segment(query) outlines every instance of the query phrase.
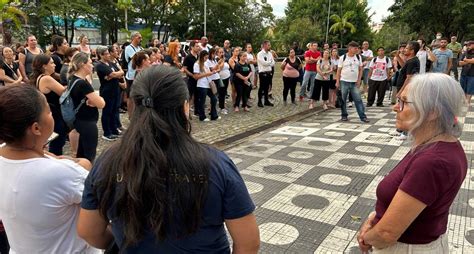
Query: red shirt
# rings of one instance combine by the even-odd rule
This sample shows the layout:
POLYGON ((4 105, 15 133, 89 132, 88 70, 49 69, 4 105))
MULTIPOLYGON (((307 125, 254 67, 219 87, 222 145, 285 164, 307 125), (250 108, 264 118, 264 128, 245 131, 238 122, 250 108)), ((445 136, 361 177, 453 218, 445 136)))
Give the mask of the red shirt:
MULTIPOLYGON (((312 52, 314 51, 308 50, 307 50, 304 55, 305 59, 307 57, 311 58, 316 59, 321 56, 321 53, 318 51, 312 52)), ((317 70, 316 68, 317 62, 313 62, 315 63, 306 63, 305 68, 306 71, 312 71, 316 72, 317 70)))
POLYGON ((376 215, 373 225, 377 223, 385 213, 393 198, 397 190, 401 190, 425 204, 427 206, 412 223, 401 236, 397 241, 409 244, 427 244, 437 239, 446 232, 448 220, 449 209, 454 200, 467 173, 467 159, 463 149, 459 142, 435 142, 422 149, 407 154, 404 158, 379 184, 377 188, 376 215))

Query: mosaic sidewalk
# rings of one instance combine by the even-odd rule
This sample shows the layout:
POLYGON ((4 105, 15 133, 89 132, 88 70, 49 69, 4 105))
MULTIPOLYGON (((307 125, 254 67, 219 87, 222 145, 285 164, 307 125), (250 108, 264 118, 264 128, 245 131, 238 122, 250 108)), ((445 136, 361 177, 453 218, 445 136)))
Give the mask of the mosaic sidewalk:
MULTIPOLYGON (((349 108, 350 122, 345 123, 339 122, 340 113, 339 109, 311 115, 300 121, 287 124, 262 134, 226 151, 238 167, 257 207, 256 213, 261 235, 261 253, 360 253, 356 239, 357 231, 368 215, 374 209, 376 185, 399 161, 409 150, 408 144, 388 135, 394 129, 395 115, 389 107, 380 108, 372 107, 367 109, 367 116, 372 121, 368 124, 360 122, 354 108, 349 108)), ((462 143, 468 157, 470 169, 462 187, 451 209, 448 231, 451 253, 474 253, 474 200, 472 193, 474 186, 474 172, 472 166, 474 150, 474 113, 470 112, 459 121, 465 121, 462 143)))

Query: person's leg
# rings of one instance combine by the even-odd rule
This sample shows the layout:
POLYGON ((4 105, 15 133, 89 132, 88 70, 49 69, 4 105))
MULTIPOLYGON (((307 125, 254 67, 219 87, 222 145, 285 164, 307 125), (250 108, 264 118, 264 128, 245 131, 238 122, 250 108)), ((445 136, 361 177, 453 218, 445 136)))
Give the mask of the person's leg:
POLYGON ((234 109, 236 109, 236 110, 240 107, 240 103, 242 98, 243 92, 243 85, 241 83, 237 82, 234 83, 234 84, 236 92, 236 97, 234 105, 234 109))
POLYGON ((290 81, 290 90, 291 102, 294 103, 295 103, 296 97, 296 86, 299 78, 291 78, 290 81))
POLYGON ((392 86, 391 102, 392 105, 395 105, 397 101, 397 97, 398 89, 396 86, 392 86))
POLYGON ((111 91, 102 91, 100 95, 104 99, 105 103, 105 106, 102 111, 101 121, 103 130, 103 136, 108 137, 112 136, 112 129, 110 129, 111 123, 113 117, 112 115, 113 111, 112 109, 114 105, 113 104, 112 100, 113 100, 111 91))
POLYGON ((259 106, 263 106, 262 98, 264 93, 265 80, 264 73, 259 73, 260 87, 259 85, 258 92, 258 102, 259 106))
POLYGON ((197 94, 198 104, 196 109, 199 116, 199 120, 202 121, 207 118, 206 117, 204 106, 206 100, 207 90, 206 88, 197 87, 197 91, 196 89, 197 94))
POLYGON ((263 92, 264 100, 264 105, 269 105, 267 106, 273 105, 269 100, 269 91, 272 80, 272 75, 269 73, 265 75, 265 83, 266 87, 263 92))
POLYGON ((351 95, 352 93, 352 98, 354 99, 354 103, 359 116, 360 120, 364 120, 367 118, 365 114, 365 108, 362 100, 361 97, 359 89, 357 88, 355 84, 352 84, 350 90, 351 95))
POLYGON ((287 100, 288 93, 290 89, 290 83, 291 78, 285 77, 283 77, 283 86, 284 84, 283 93, 283 101, 286 102, 287 100))
POLYGON ((248 104, 249 92, 251 91, 252 87, 247 85, 243 85, 242 102, 242 108, 247 108, 248 104))
POLYGON ((340 88, 342 96, 341 112, 341 116, 342 120, 346 120, 348 115, 347 110, 347 97, 349 93, 350 83, 344 81, 340 81, 340 88))
POLYGON ((219 108, 221 109, 225 109, 225 98, 227 93, 227 89, 229 81, 229 78, 225 79, 223 79, 222 82, 223 86, 222 87, 218 87, 219 99, 219 108))
POLYGON ((388 80, 383 80, 385 81, 379 81, 379 86, 377 90, 377 106, 381 106, 383 105, 383 101, 385 97, 385 95, 388 85, 388 80))
POLYGON ((217 99, 215 95, 216 94, 213 94, 211 89, 207 89, 207 95, 210 99, 211 105, 211 110, 210 115, 211 120, 215 120, 219 118, 217 111, 217 99))
POLYGON ((66 142, 68 128, 62 118, 58 116, 57 115, 54 119, 54 130, 58 135, 58 137, 50 142, 49 147, 49 152, 50 152, 58 156, 63 155, 63 148, 66 142))
POLYGON ((122 102, 122 97, 121 90, 119 87, 116 96, 115 104, 116 104, 114 108, 114 118, 115 124, 117 127, 118 128, 122 128, 122 126, 120 118, 120 106, 122 102))
POLYGON ((368 68, 364 68, 363 71, 363 77, 361 86, 360 93, 365 94, 367 91, 369 79, 368 74, 369 74, 369 70, 368 68))
POLYGON ((91 163, 93 163, 95 159, 97 150, 98 140, 98 132, 97 123, 93 121, 83 121, 82 127, 83 127, 80 133, 80 137, 83 141, 82 145, 83 149, 84 158, 88 159, 91 163))
POLYGON ((311 72, 310 82, 310 86, 309 91, 311 96, 313 94, 314 86, 316 78, 316 74, 318 73, 315 72, 311 72))
POLYGON ((303 76, 303 80, 302 85, 300 89, 300 100, 302 96, 303 97, 304 97, 306 93, 306 89, 308 85, 309 79, 310 81, 310 75, 311 77, 310 71, 305 71, 303 76))
POLYGON ((474 93, 474 76, 466 76, 467 88, 467 97, 466 95, 468 109, 468 111, 471 103, 471 98, 474 93))
POLYGON ((369 107, 373 105, 375 101, 375 98, 377 89, 376 85, 377 86, 378 81, 375 81, 371 79, 369 79, 368 84, 368 91, 367 102, 367 106, 369 107))
POLYGON ((312 91, 313 91, 311 95, 311 99, 316 101, 317 103, 320 99, 322 86, 322 81, 320 80, 316 80, 315 79, 314 84, 312 91))
POLYGON ((452 73, 453 71, 454 77, 457 81, 459 77, 458 76, 458 59, 456 58, 452 58, 452 66, 450 72, 450 74, 452 70, 452 73))

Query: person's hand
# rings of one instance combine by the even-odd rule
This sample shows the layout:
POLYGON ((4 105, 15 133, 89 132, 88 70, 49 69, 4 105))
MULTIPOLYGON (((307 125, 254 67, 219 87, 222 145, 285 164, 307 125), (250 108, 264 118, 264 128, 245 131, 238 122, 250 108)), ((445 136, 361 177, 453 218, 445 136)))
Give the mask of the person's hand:
POLYGON ((339 89, 340 88, 340 84, 338 79, 336 82, 336 88, 339 89))
POLYGON ((372 212, 368 217, 366 221, 362 226, 357 236, 357 240, 359 244, 359 247, 362 253, 368 253, 372 248, 372 246, 368 244, 365 243, 364 238, 365 234, 372 228, 372 223, 375 217, 375 212, 372 212))
POLYGON ((359 78, 357 82, 356 80, 356 87, 359 88, 361 84, 361 80, 359 78))

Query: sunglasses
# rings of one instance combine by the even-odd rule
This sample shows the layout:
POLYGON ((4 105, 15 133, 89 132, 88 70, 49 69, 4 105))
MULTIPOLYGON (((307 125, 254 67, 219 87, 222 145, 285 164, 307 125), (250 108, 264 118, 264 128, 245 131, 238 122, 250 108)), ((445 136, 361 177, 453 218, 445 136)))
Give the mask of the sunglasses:
POLYGON ((404 108, 405 104, 412 103, 414 102, 406 101, 404 100, 399 97, 397 97, 397 103, 399 107, 399 112, 402 112, 404 108))

